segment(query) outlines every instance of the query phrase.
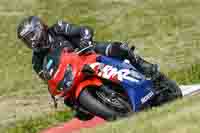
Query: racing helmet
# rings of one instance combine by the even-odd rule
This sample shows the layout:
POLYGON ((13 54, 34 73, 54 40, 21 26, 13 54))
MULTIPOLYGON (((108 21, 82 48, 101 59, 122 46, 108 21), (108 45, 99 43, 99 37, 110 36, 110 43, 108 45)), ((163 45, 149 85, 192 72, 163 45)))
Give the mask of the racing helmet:
POLYGON ((39 17, 35 16, 31 16, 24 18, 19 24, 17 28, 17 34, 18 38, 22 40, 27 46, 27 47, 32 49, 36 51, 43 49, 49 48, 50 47, 47 42, 47 27, 39 17))

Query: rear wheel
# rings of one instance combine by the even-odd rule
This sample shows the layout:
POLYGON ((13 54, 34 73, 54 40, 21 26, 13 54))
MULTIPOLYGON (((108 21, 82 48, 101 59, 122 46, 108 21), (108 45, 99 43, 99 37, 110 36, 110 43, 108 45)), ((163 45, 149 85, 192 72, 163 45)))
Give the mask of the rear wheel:
POLYGON ((157 91, 157 95, 158 94, 156 98, 155 97, 156 102, 155 103, 156 105, 160 105, 164 103, 172 101, 178 98, 181 98, 182 97, 182 93, 181 90, 175 81, 171 80, 163 74, 161 73, 158 79, 157 78, 155 82, 154 80, 154 85, 157 91))
POLYGON ((118 95, 112 98, 106 95, 105 92, 100 89, 89 89, 85 88, 81 93, 79 97, 79 102, 81 106, 82 107, 91 113, 102 118, 106 120, 114 120, 117 118, 124 117, 131 113, 132 112, 130 104, 128 102, 118 95))

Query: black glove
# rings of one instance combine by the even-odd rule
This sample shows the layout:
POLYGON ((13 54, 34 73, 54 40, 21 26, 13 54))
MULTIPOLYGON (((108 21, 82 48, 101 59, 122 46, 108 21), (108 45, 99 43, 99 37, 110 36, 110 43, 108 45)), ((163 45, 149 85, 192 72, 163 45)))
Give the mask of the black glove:
POLYGON ((80 42, 80 49, 82 49, 91 45, 92 45, 92 41, 84 39, 81 39, 80 42))
POLYGON ((128 44, 129 43, 124 42, 126 43, 122 43, 120 46, 120 51, 126 54, 123 54, 127 57, 126 58, 130 60, 132 64, 135 64, 137 61, 137 56, 134 52, 135 48, 135 46, 133 46, 129 47, 128 44))

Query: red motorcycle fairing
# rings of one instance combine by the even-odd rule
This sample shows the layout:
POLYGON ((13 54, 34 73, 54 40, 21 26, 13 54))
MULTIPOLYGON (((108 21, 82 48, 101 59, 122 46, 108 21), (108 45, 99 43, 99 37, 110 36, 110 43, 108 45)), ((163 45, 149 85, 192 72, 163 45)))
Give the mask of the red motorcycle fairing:
POLYGON ((92 78, 88 79, 82 82, 77 86, 75 94, 75 97, 77 100, 82 90, 85 89, 90 86, 95 86, 99 87, 104 83, 100 82, 102 81, 97 78, 92 78))
POLYGON ((95 63, 98 56, 96 53, 93 53, 81 55, 81 56, 74 52, 69 52, 69 50, 64 48, 62 51, 59 61, 59 63, 58 67, 56 71, 48 82, 49 89, 50 93, 54 96, 64 96, 65 98, 70 97, 78 98, 79 95, 82 90, 88 86, 98 86, 102 85, 101 81, 98 79, 94 77, 90 79, 84 80, 84 75, 82 71, 84 65, 89 64, 95 63), (68 94, 63 94, 65 93, 61 88, 61 90, 58 88, 59 84, 63 79, 66 69, 69 64, 72 66, 72 72, 74 77, 73 81, 73 85, 70 87, 69 92, 66 93, 68 94))

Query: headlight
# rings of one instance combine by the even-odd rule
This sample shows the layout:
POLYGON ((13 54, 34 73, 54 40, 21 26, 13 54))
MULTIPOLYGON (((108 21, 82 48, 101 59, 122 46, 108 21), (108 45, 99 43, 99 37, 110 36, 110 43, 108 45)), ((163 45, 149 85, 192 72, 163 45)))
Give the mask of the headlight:
POLYGON ((60 89, 58 90, 61 90, 65 92, 69 91, 69 90, 71 87, 73 83, 74 78, 72 70, 72 67, 69 63, 66 68, 65 73, 63 79, 60 84, 58 88, 60 89))

